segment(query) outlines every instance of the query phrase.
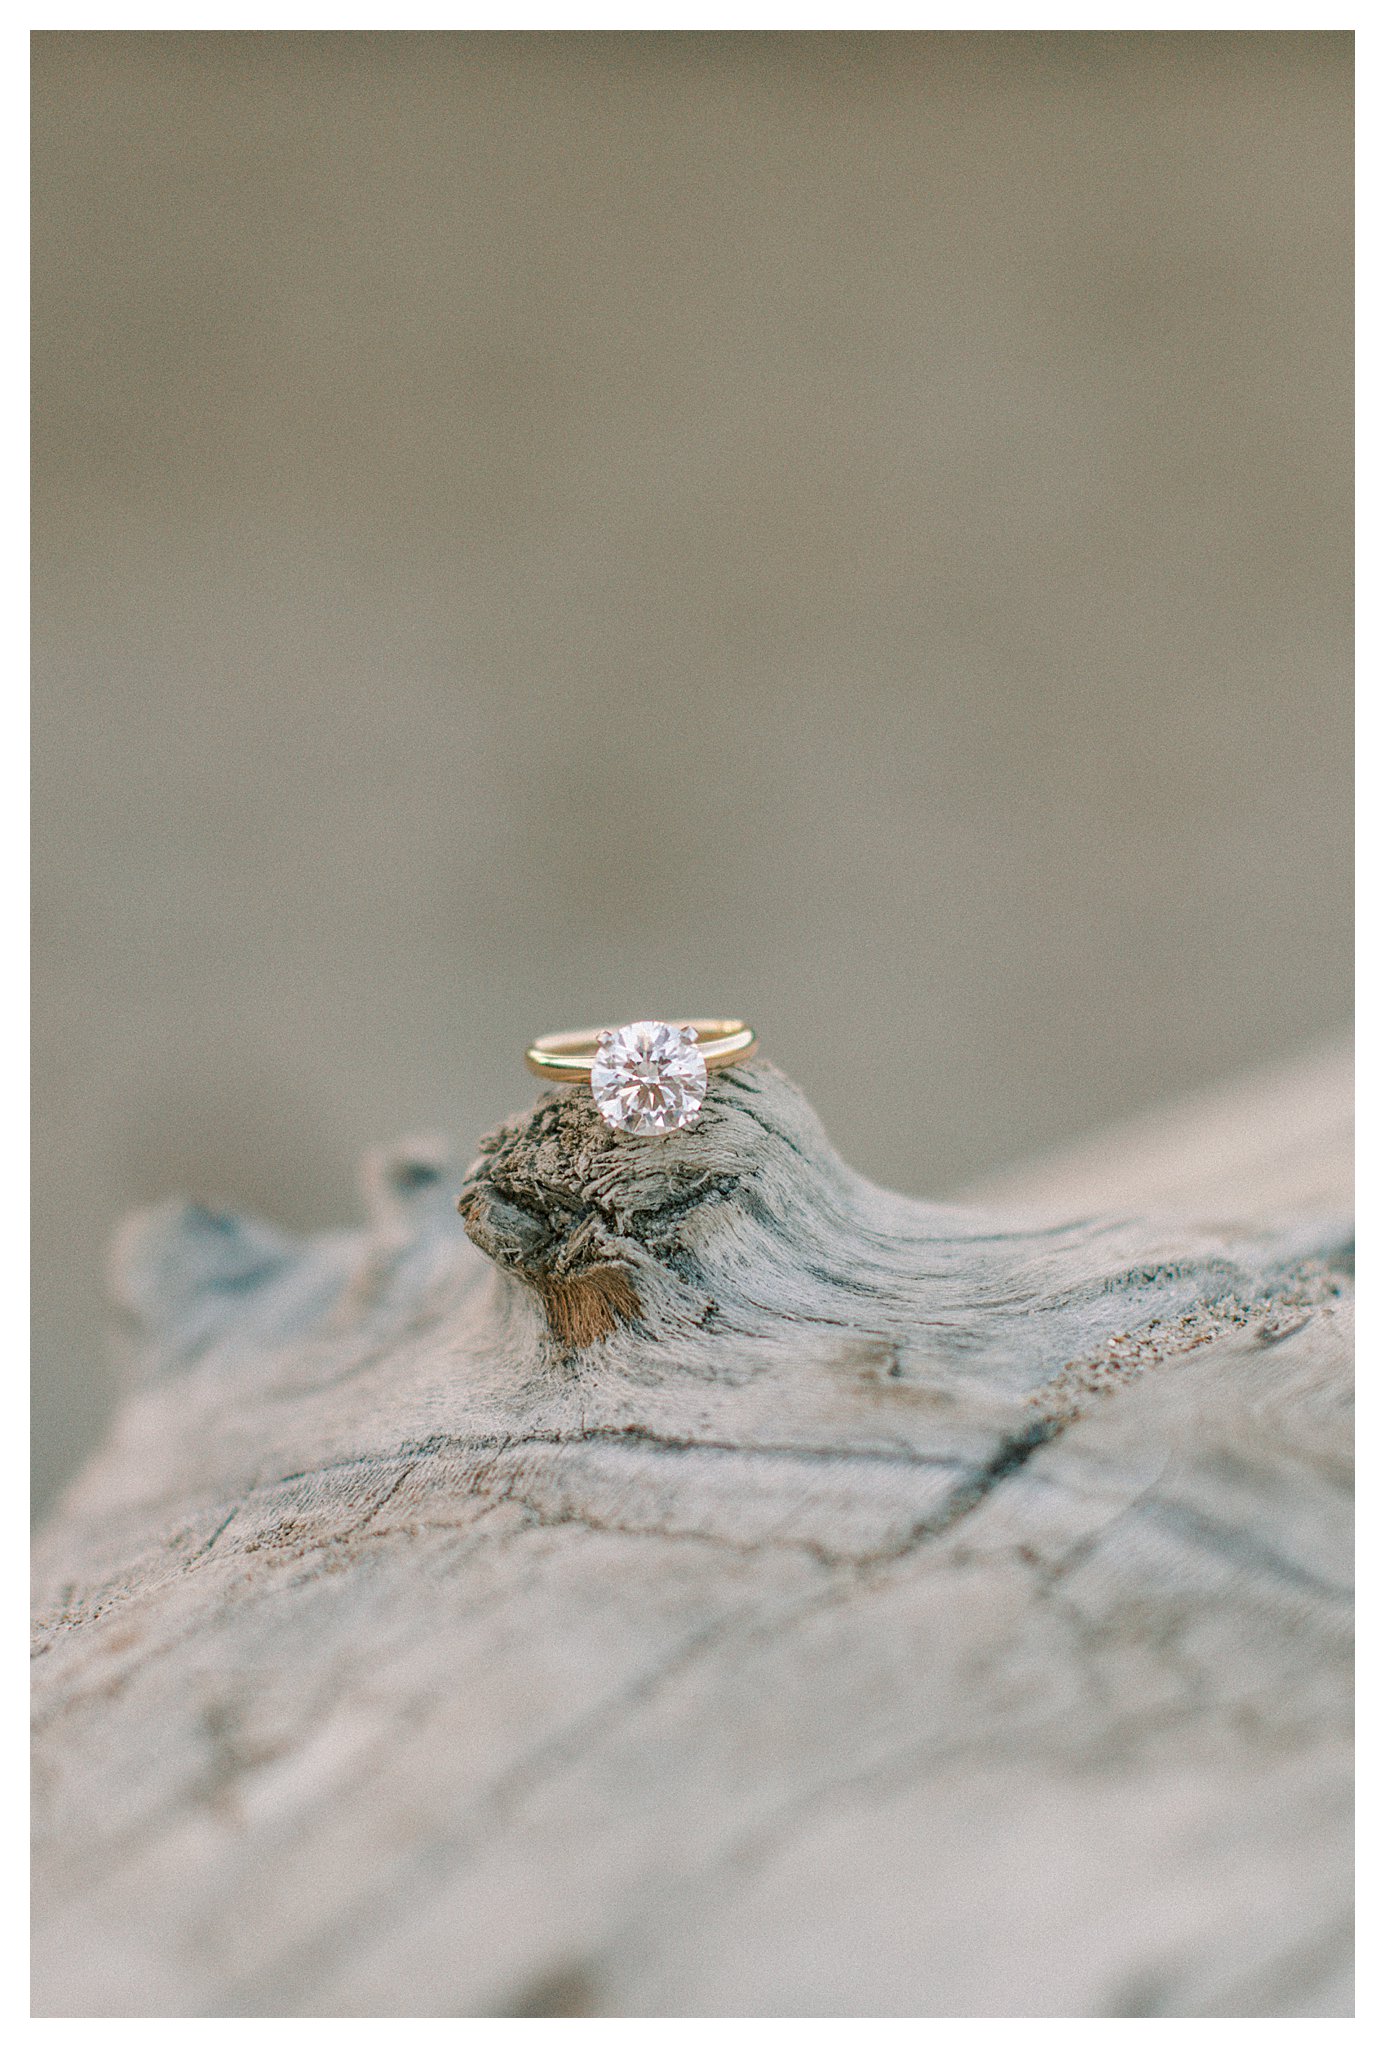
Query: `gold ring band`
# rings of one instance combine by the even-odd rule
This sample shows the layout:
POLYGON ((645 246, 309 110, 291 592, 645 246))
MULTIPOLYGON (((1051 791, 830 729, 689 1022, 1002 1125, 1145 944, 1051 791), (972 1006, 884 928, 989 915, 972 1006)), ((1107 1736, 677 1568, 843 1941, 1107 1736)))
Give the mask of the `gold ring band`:
MULTIPOLYGON (((531 1072, 553 1082, 576 1083, 590 1082, 594 1064, 611 1032, 607 1029, 548 1034, 535 1040, 526 1050, 525 1061, 531 1072)), ((727 1067, 750 1057, 757 1045, 756 1033, 741 1019, 682 1019, 668 1021, 672 1030, 695 1032, 697 1049, 709 1071, 727 1067)))

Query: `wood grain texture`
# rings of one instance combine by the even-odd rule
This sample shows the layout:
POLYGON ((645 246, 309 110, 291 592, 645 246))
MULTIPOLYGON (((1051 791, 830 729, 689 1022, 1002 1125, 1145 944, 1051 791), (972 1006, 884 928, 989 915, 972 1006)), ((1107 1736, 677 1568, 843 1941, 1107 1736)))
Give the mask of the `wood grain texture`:
MULTIPOLYGON (((38 1552, 36 2010, 46 2014, 1094 2015, 1339 2013, 1349 2010, 1350 1232, 1323 1209, 1265 1220, 1254 1172, 1293 1077, 1267 1083, 1239 1152, 1208 1105, 1214 1160, 1187 1130, 1182 1168, 1203 1220, 1063 1213, 1062 1185, 1027 1179, 1028 1214, 927 1204, 877 1190, 844 1167, 793 1084, 760 1061, 716 1077, 698 1125, 657 1141, 611 1135, 579 1091, 558 1090, 493 1135, 464 1177, 435 1145, 403 1146, 368 1162, 364 1229, 306 1241, 182 1204, 134 1218, 117 1245, 113 1290, 127 1329, 131 1388, 109 1443, 63 1502, 38 1552)), ((1314 1196, 1340 1202, 1341 1088, 1326 1088, 1291 1149, 1314 1196)))

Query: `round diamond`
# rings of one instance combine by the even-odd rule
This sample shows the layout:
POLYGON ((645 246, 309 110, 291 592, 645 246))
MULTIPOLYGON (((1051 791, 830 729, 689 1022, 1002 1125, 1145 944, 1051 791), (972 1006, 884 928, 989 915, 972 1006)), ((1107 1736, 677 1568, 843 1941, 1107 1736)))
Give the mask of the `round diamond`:
POLYGON ((601 1115, 610 1127, 643 1136, 685 1127, 698 1117, 708 1083, 707 1069, 693 1030, 655 1021, 639 1021, 603 1036, 590 1075, 592 1092, 601 1115))

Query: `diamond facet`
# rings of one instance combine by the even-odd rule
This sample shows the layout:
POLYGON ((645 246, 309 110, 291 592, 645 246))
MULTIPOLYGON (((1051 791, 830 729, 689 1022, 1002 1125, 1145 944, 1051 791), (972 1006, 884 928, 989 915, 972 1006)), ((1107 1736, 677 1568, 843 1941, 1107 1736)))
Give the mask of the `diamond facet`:
POLYGON ((693 1035, 661 1021, 639 1021, 614 1032, 601 1045, 593 1064, 591 1078, 592 1093, 602 1117, 610 1127, 641 1136, 685 1127, 698 1117, 709 1081, 705 1061, 693 1035))

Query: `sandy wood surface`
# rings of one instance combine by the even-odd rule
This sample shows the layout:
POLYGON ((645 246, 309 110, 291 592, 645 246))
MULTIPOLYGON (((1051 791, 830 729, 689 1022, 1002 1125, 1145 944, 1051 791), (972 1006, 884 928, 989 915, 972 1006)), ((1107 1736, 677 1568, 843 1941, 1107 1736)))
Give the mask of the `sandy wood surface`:
POLYGON ((765 1062, 717 1077, 699 1125, 665 1140, 614 1138, 577 1091, 558 1091, 493 1135, 466 1175, 434 1144, 407 1145, 367 1162, 363 1229, 300 1242, 259 1223, 178 1204, 132 1219, 117 1246, 113 1287, 129 1340, 131 1388, 110 1440, 63 1501, 38 1547, 36 2011, 46 2014, 1158 2015, 1343 2013, 1349 2010, 1350 1298, 1347 1061, 1329 1052, 989 1187, 985 1207, 937 1207, 877 1190, 844 1167, 797 1089, 765 1062))

